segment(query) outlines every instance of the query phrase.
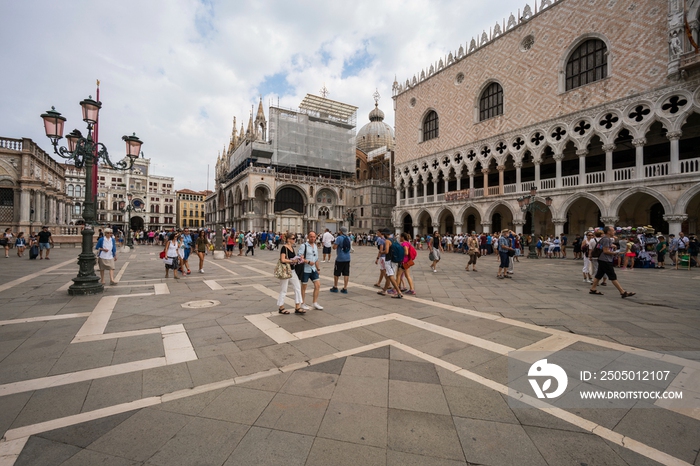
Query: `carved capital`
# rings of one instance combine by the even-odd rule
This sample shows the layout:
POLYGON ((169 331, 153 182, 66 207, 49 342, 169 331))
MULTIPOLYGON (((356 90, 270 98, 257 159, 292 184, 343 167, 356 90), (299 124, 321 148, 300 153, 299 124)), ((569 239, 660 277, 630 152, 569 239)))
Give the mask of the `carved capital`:
POLYGON ((590 152, 586 149, 579 149, 576 151, 576 155, 580 157, 585 157, 590 152))
POLYGON ((646 138, 637 138, 639 139, 634 139, 632 140, 632 144, 636 147, 640 147, 646 145, 647 141, 646 138))
POLYGON ((513 220, 512 224, 515 226, 520 226, 525 225, 526 221, 521 219, 516 219, 518 220, 513 220))
POLYGON ((542 161, 541 159, 534 159, 533 162, 533 164, 537 166, 541 165, 542 161))
POLYGON ((564 225, 567 221, 567 219, 565 218, 553 218, 552 221, 555 225, 564 225))
POLYGON ((460 227, 464 224, 460 222, 455 222, 453 225, 456 227, 460 227))
POLYGON ((488 175, 489 173, 489 169, 487 168, 482 169, 481 171, 484 175, 488 175))
POLYGON ((563 160, 564 156, 564 154, 562 153, 555 153, 553 156, 553 158, 555 161, 559 161, 563 160))
POLYGON ((615 144, 607 144, 602 146, 602 150, 606 152, 611 152, 615 150, 616 146, 615 144))
POLYGON ((523 164, 521 163, 523 162, 517 162, 513 164, 516 169, 521 169, 523 164))
POLYGON ((434 223, 436 222, 432 223, 432 227, 435 229, 439 229, 440 225, 440 223, 434 223))
POLYGON ((493 223, 490 221, 482 221, 481 224, 485 226, 489 226, 493 223))
POLYGON ((601 217, 601 221, 607 226, 613 226, 619 222, 619 217, 615 216, 610 216, 612 217, 601 217))
POLYGON ((688 219, 688 215, 684 214, 679 214, 681 215, 663 215, 663 219, 664 221, 669 222, 682 223, 688 219))
POLYGON ((506 168, 505 165, 498 165, 497 168, 498 171, 501 172, 505 171, 506 168))
POLYGON ((666 135, 669 140, 678 140, 680 139, 682 135, 682 131, 675 131, 671 132, 668 132, 666 135))

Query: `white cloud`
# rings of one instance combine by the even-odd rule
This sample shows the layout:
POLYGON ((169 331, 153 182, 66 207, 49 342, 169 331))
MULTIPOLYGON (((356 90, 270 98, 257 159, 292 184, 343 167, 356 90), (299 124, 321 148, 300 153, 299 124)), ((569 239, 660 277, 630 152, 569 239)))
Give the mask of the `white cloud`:
POLYGON ((286 107, 296 107, 307 92, 317 94, 324 83, 330 91, 329 98, 358 106, 358 128, 365 124, 373 103, 372 95, 377 87, 387 123, 394 124, 390 90, 395 74, 400 83, 468 41, 524 5, 524 0, 503 0, 500 5, 452 0, 361 1, 353 2, 282 1, 234 2, 223 0, 180 0, 100 2, 78 1, 58 3, 42 0, 3 3, 0 9, 3 25, 0 29, 0 58, 4 66, 0 79, 4 98, 0 100, 1 137, 30 137, 48 152, 50 148, 38 116, 53 105, 68 118, 67 129, 83 129, 78 101, 95 93, 95 79, 100 79, 102 103, 100 139, 109 149, 112 160, 124 154, 122 135, 134 132, 145 142, 143 149, 158 174, 174 176, 177 188, 205 189, 208 163, 212 174, 217 153, 228 143, 233 115, 247 127, 250 105, 256 105, 266 77, 285 77, 289 87, 269 90, 263 98, 266 111, 270 98, 286 107), (349 63, 366 66, 344 78, 343 69, 349 63))

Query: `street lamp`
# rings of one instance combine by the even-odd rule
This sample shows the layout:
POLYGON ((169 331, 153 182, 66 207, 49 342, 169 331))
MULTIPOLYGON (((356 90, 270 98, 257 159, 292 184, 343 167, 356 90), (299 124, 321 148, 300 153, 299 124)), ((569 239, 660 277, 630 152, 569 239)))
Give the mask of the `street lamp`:
POLYGON ((131 225, 131 212, 136 210, 132 204, 132 193, 127 193, 128 202, 125 207, 123 200, 120 206, 120 211, 123 213, 128 213, 127 228, 126 227, 127 235, 127 241, 126 245, 130 248, 133 248, 133 239, 131 225))
MULTIPOLYGON (((548 210, 536 203, 537 188, 531 187, 529 196, 523 196, 517 199, 517 200, 522 212, 531 214, 531 236, 529 246, 529 250, 528 259, 536 259, 538 258, 536 250, 535 231, 535 226, 534 215, 535 211, 545 212, 548 210)), ((552 202, 552 198, 548 197, 545 198, 545 202, 547 207, 551 206, 552 202)))
POLYGON ((86 177, 86 184, 83 217, 85 224, 82 234, 82 251, 79 257, 79 271, 68 291, 69 295, 89 295, 103 292, 104 288, 94 271, 96 259, 93 249, 94 223, 96 219, 96 202, 92 194, 93 176, 92 169, 93 165, 101 161, 113 169, 126 170, 133 168, 134 159, 138 157, 142 142, 134 135, 121 137, 126 143, 126 150, 129 162, 123 160, 114 163, 110 160, 106 147, 101 143, 96 143, 93 139, 93 126, 97 121, 101 103, 90 97, 80 102, 82 110, 83 121, 87 123, 87 137, 83 137, 79 130, 74 130, 66 136, 68 147, 58 147, 59 140, 63 138, 63 132, 66 119, 53 108, 40 116, 44 122, 46 136, 51 140, 55 154, 63 158, 72 160, 76 168, 85 167, 86 177))
POLYGON ((345 216, 347 223, 348 221, 348 226, 353 227, 355 218, 356 209, 352 208, 354 209, 350 209, 346 210, 346 214, 345 216))

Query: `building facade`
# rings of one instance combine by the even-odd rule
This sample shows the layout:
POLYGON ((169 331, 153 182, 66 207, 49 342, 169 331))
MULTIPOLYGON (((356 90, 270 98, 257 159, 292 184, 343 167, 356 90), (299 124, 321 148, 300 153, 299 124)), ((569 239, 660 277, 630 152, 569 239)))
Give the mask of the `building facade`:
POLYGON ((176 222, 179 228, 192 228, 196 229, 205 227, 205 199, 213 192, 209 191, 202 191, 200 192, 187 189, 176 191, 176 202, 177 218, 176 222))
POLYGON ((64 168, 30 139, 0 138, 0 228, 3 232, 8 226, 16 233, 22 230, 28 237, 29 231, 37 231, 44 225, 49 226, 55 234, 62 234, 62 228, 69 226, 71 201, 65 194, 65 177, 64 168))
POLYGON ((401 84, 395 81, 393 89, 396 118, 396 205, 393 218, 395 228, 421 235, 430 231, 491 231, 508 228, 529 233, 534 222, 536 234, 582 233, 585 228, 605 225, 628 226, 652 225, 659 232, 695 231, 700 213, 700 77, 696 49, 700 1, 687 0, 687 15, 678 0, 609 1, 605 0, 540 0, 533 11, 527 5, 518 19, 512 16, 481 35, 401 84), (535 188, 543 213, 523 214, 517 200, 535 188), (545 197, 551 198, 551 207, 545 207, 545 197))
POLYGON ((82 168, 77 168, 73 165, 64 163, 63 166, 65 174, 65 192, 66 196, 71 202, 69 223, 72 225, 81 225, 85 222, 82 217, 83 207, 85 196, 85 170, 82 168))

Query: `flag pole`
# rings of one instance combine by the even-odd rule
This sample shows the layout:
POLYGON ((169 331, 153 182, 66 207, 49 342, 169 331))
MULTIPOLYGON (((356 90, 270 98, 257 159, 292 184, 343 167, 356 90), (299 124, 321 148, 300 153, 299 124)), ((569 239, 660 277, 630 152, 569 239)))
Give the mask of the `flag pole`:
MULTIPOLYGON (((92 168, 93 172, 92 175, 92 186, 90 187, 92 191, 93 197, 96 206, 98 205, 97 200, 98 172, 98 144, 99 140, 98 136, 99 130, 99 114, 98 112, 97 120, 94 126, 93 137, 95 145, 95 154, 94 152, 95 162, 92 168)), ((96 80, 97 89, 96 92, 97 101, 100 102, 100 81, 96 80)))

